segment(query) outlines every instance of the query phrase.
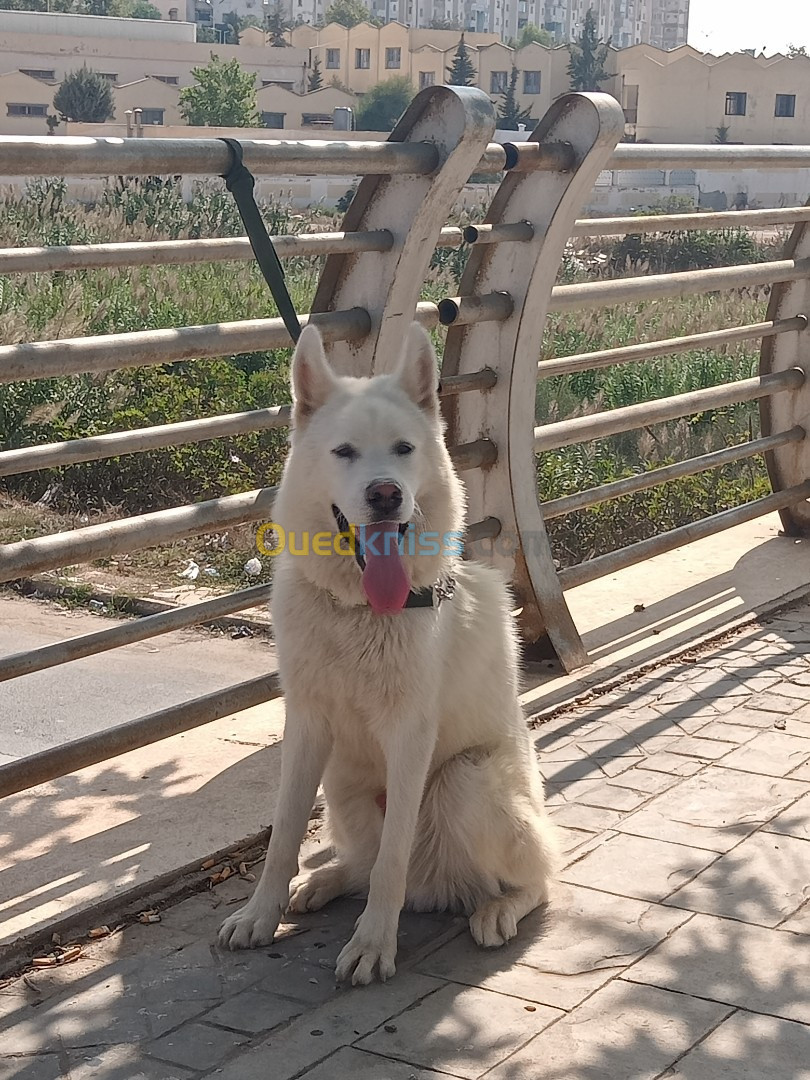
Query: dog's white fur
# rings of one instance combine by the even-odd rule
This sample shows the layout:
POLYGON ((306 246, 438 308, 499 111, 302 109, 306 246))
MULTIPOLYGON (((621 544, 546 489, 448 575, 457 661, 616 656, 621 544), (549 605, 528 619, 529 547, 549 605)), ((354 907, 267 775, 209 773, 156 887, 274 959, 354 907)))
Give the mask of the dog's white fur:
MULTIPOLYGON (((407 609, 395 615, 375 615, 365 601, 357 562, 344 554, 278 554, 273 585, 273 613, 287 714, 278 805, 263 875, 249 903, 222 924, 219 943, 232 949, 270 944, 284 911, 316 910, 339 895, 368 889, 368 902, 337 962, 337 977, 359 985, 394 974, 399 913, 405 904, 419 910, 460 910, 468 914, 472 936, 481 946, 499 946, 516 934, 518 921, 545 900, 553 853, 552 831, 545 816, 541 781, 517 697, 517 652, 507 591, 496 572, 446 551, 403 557, 413 588, 428 586, 448 572, 456 581, 455 595, 439 607, 407 609), (323 781, 336 858, 289 892, 319 782, 323 781), (376 800, 384 792, 388 803, 384 813, 376 800)), ((398 373, 369 379, 338 378, 328 366, 316 328, 304 329, 293 362, 293 438, 275 509, 275 521, 297 536, 337 532, 331 507, 335 503, 353 525, 371 522, 364 496, 368 484, 383 479, 397 483, 404 494, 399 520, 445 535, 462 529, 463 493, 445 446, 436 393, 436 361, 428 336, 415 324, 408 335, 398 373), (354 460, 338 457, 333 450, 348 443, 358 452, 354 460), (395 451, 402 441, 414 448, 410 454, 395 451)))

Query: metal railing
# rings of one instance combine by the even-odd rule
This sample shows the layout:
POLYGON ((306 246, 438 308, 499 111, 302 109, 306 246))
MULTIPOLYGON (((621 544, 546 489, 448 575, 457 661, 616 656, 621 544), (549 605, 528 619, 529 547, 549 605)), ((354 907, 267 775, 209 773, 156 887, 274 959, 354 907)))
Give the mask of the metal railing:
MULTIPOLYGON (((586 220, 575 217, 602 170, 653 167, 810 168, 810 147, 617 146, 624 124, 618 103, 603 95, 572 95, 554 105, 527 144, 490 145, 494 110, 480 90, 438 87, 421 92, 386 143, 245 141, 244 161, 256 175, 317 174, 364 176, 340 231, 276 237, 280 257, 326 256, 310 319, 318 325, 337 371, 360 376, 382 371, 396 358, 404 322, 414 316, 426 327, 448 326, 441 390, 452 456, 467 485, 471 522, 466 533, 470 553, 504 569, 519 595, 523 634, 533 639, 545 632, 568 670, 588 661, 562 591, 773 510, 781 511, 789 527, 804 528, 802 509, 810 493, 803 417, 808 409, 806 288, 810 275, 809 207, 586 220), (557 572, 543 522, 635 492, 765 453, 774 485, 774 494, 557 572), (748 442, 537 504, 534 454, 737 403, 762 401, 763 435, 748 442), (764 365, 758 377, 535 427, 534 400, 537 380, 708 347, 762 340, 764 365), (732 226, 795 226, 785 257, 768 263, 557 286, 554 278, 569 236, 592 237, 732 226), (768 317, 764 321, 537 362, 546 314, 763 285, 773 289, 768 317), (435 304, 418 301, 433 248, 471 248, 458 295, 435 304), (484 223, 461 230, 444 224, 470 173, 504 174, 484 223), (496 544, 505 534, 516 543, 496 544)), ((0 383, 107 371, 291 346, 283 321, 271 318, 0 346, 0 383)), ((270 518, 275 489, 265 488, 5 545, 0 551, 0 582, 270 518)), ((219 175, 228 167, 229 149, 219 140, 44 138, 0 137, 0 160, 6 176, 219 175)), ((0 797, 279 696, 278 682, 269 674, 0 768, 0 797)), ((287 426, 289 404, 0 452, 1 477, 287 426)), ((246 237, 0 249, 0 275, 252 259, 246 237)), ((269 600, 269 586, 261 585, 0 659, 0 682, 251 608, 269 600)))

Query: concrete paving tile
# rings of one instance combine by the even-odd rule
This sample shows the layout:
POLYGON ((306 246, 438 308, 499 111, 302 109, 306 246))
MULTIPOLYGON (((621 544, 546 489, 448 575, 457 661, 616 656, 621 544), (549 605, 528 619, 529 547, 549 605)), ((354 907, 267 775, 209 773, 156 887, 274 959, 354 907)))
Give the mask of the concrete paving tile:
POLYGON ((479 988, 449 984, 398 1016, 395 1023, 378 1029, 359 1043, 360 1047, 413 1064, 436 1069, 474 1080, 512 1054, 555 1019, 563 1015, 559 1010, 540 1005, 530 1007, 528 1012, 524 1001, 479 988))
MULTIPOLYGON (((764 827, 764 831, 789 835, 810 841, 810 792, 790 807, 779 814, 764 827)), ((791 773, 791 778, 796 775, 791 773)))
POLYGON ((278 955, 276 972, 256 985, 256 989, 288 998, 295 1002, 311 1005, 318 1005, 336 996, 340 992, 335 983, 334 970, 322 968, 316 965, 305 964, 297 960, 286 959, 283 955, 278 955))
POLYGON ((641 899, 661 901, 683 882, 702 870, 717 857, 708 851, 648 838, 617 833, 594 850, 580 858, 562 872, 561 877, 563 881, 641 899))
POLYGON ((667 773, 680 777, 687 777, 692 776, 701 771, 705 766, 703 762, 688 758, 681 757, 668 751, 660 751, 647 758, 644 764, 645 769, 667 773))
POLYGON ((666 1080, 788 1080, 810 1080, 810 1028, 794 1022, 744 1011, 739 1011, 726 1020, 704 1040, 685 1055, 665 1076, 666 1080))
POLYGON ((336 999, 306 1013, 256 1046, 225 1063, 217 1073, 217 1080, 270 1080, 289 1080, 388 1021, 397 1024, 397 1015, 440 987, 437 981, 406 970, 398 973, 389 983, 357 988, 344 988, 336 999), (268 1073, 268 1064, 272 1062, 272 1074, 268 1073))
POLYGON ((810 968, 810 938, 699 913, 680 927, 664 942, 630 968, 623 977, 631 981, 654 985, 752 1010, 806 1023, 810 1022, 810 997, 807 993, 807 973, 810 968))
POLYGON ((556 830, 556 837, 560 852, 564 857, 575 851, 589 841, 595 840, 593 839, 599 835, 585 830, 571 829, 558 826, 556 830))
POLYGON ((572 1008, 625 966, 661 940, 689 916, 686 912, 562 883, 553 884, 550 908, 532 913, 521 922, 517 937, 501 950, 479 950, 466 934, 436 951, 418 966, 422 972, 523 997, 559 1008, 572 1008))
POLYGON ((658 772, 647 769, 644 765, 638 765, 610 779, 610 784, 614 786, 626 787, 632 790, 650 795, 659 793, 670 788, 679 782, 678 778, 668 773, 658 772))
POLYGON ((701 729, 700 737, 738 744, 743 744, 756 737, 758 729, 733 722, 733 718, 716 719, 701 729))
POLYGON ((69 1073, 64 1074, 71 1080, 186 1080, 196 1074, 178 1065, 145 1058, 140 1047, 132 1045, 118 1045, 99 1052, 94 1050, 74 1052, 70 1055, 69 1073))
POLYGON ((705 761, 715 761, 728 755, 735 749, 732 744, 698 736, 686 736, 673 744, 671 751, 674 755, 693 757, 705 761))
POLYGON ((724 766, 742 771, 782 777, 810 760, 810 740, 797 738, 783 731, 768 731, 757 736, 747 744, 732 751, 723 761, 724 766))
POLYGON ((810 843, 792 836, 758 831, 721 857, 692 880, 668 897, 665 903, 695 911, 720 915, 773 928, 800 908, 810 893, 810 843))
POLYGON ((428 1072, 403 1062, 381 1057, 377 1054, 351 1047, 341 1049, 302 1075, 305 1080, 433 1080, 446 1074, 432 1070, 428 1072))
POLYGON ((743 726, 765 730, 773 728, 774 723, 778 716, 772 713, 763 712, 750 709, 745 705, 739 705, 725 714, 731 722, 743 726))
POLYGON ((630 811, 635 809, 648 799, 648 795, 614 786, 604 780, 589 780, 575 781, 565 785, 562 789, 567 801, 577 802, 596 807, 624 811, 630 811))
POLYGON ((572 761, 544 763, 541 759, 539 766, 541 774, 548 783, 562 785, 569 785, 578 781, 597 781, 605 776, 598 762, 592 759, 584 758, 580 755, 578 759, 572 761))
POLYGON ((638 764, 643 762, 644 757, 630 757, 603 758, 597 760, 604 774, 611 778, 619 776, 632 769, 638 764))
MULTIPOLYGON (((800 702, 800 705, 810 704, 810 689, 806 686, 798 685, 789 680, 797 673, 789 672, 786 678, 779 686, 779 693, 784 696, 796 699, 800 702)), ((810 673, 806 665, 802 665, 801 673, 810 673)))
POLYGON ((796 769, 795 769, 788 774, 789 779, 801 780, 806 782, 810 782, 810 761, 796 769))
POLYGON ((276 1027, 281 1024, 302 1013, 306 1007, 303 1003, 292 1001, 251 988, 235 995, 205 1014, 200 1019, 207 1024, 213 1024, 249 1034, 258 1034, 276 1027))
POLYGON ((797 711, 800 706, 800 702, 794 698, 780 694, 780 687, 776 684, 770 691, 753 695, 746 704, 749 709, 774 713, 782 715, 789 715, 797 711))
POLYGON ((177 1030, 149 1044, 144 1048, 149 1055, 193 1070, 206 1070, 217 1066, 249 1040, 247 1035, 229 1031, 202 1023, 185 1024, 177 1030))
POLYGON ((597 992, 593 997, 538 1036, 501 1066, 488 1074, 491 1080, 521 1080, 527 1076, 549 1080, 652 1080, 723 1019, 729 1010, 724 1006, 655 988, 636 986, 617 980, 597 992))
POLYGON ((810 935, 810 901, 808 901, 794 914, 780 924, 778 929, 800 934, 810 935))
POLYGON ((6 1056, 0 1057, 0 1080, 59 1080, 65 1075, 61 1069, 58 1056, 54 1054, 38 1055, 32 1056, 6 1056))
POLYGON ((621 831, 720 852, 727 851, 803 794, 807 787, 800 782, 738 772, 729 768, 712 767, 696 776, 689 778, 621 821, 615 828, 621 831))
POLYGON ((553 807, 550 815, 555 825, 597 833, 613 827, 622 816, 619 811, 598 807, 592 807, 582 803, 571 803, 553 807))

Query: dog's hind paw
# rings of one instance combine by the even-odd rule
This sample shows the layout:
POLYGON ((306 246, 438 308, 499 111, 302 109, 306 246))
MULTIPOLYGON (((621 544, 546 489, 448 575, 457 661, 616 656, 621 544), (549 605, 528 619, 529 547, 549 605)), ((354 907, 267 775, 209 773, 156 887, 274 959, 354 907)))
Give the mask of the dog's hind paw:
POLYGON ((308 911, 316 911, 345 892, 347 884, 345 871, 340 865, 334 864, 317 870, 295 887, 291 897, 289 907, 291 911, 301 913, 308 911))
POLYGON ((220 947, 232 950, 254 948, 271 944, 281 918, 282 913, 278 906, 270 909, 255 907, 251 901, 224 921, 219 931, 218 942, 220 947))

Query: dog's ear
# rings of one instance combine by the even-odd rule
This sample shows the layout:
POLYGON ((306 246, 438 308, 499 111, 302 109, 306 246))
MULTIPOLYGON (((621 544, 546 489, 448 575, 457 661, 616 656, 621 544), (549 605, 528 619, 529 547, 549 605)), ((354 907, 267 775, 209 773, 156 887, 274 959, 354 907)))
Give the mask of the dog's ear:
POLYGON ((438 375, 436 355, 429 334, 415 321, 409 328, 402 356, 396 372, 396 377, 401 387, 420 408, 431 411, 438 410, 438 375))
POLYGON ((295 421, 299 422, 305 421, 325 403, 337 384, 337 380, 326 359, 321 337, 316 327, 308 324, 302 331, 293 357, 291 369, 291 381, 293 400, 293 416, 295 421))

